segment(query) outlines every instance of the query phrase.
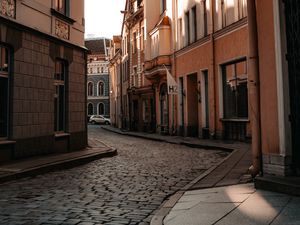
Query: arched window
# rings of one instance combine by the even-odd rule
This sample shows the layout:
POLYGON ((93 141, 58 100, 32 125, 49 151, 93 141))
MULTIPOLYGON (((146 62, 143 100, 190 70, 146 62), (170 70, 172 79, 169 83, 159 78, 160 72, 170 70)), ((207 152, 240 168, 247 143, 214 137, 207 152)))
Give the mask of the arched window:
POLYGON ((104 96, 104 82, 100 81, 98 84, 98 95, 100 96, 104 96))
POLYGON ((94 87, 93 82, 89 82, 88 85, 88 96, 93 96, 93 89, 94 87))
POLYGON ((98 114, 100 115, 104 115, 105 108, 103 103, 99 103, 98 108, 98 114))
POLYGON ((94 108, 92 103, 89 103, 88 106, 88 115, 93 115, 94 113, 94 108))

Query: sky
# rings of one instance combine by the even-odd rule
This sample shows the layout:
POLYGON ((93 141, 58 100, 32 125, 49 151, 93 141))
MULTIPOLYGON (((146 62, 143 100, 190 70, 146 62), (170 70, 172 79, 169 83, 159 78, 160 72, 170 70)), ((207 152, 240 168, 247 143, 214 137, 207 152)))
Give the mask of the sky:
POLYGON ((101 37, 112 38, 113 35, 120 35, 122 26, 123 16, 120 11, 125 9, 125 0, 85 0, 85 26, 86 24, 85 31, 85 37, 88 38, 97 37, 101 37))

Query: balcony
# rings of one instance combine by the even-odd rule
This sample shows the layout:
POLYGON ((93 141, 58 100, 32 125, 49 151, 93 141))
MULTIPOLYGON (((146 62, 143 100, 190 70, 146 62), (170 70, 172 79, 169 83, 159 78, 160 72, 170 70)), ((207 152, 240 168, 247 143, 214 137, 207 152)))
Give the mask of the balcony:
POLYGON ((149 61, 145 61, 145 71, 144 73, 146 78, 151 81, 152 80, 156 80, 161 77, 166 75, 165 65, 169 70, 171 65, 171 60, 170 55, 161 55, 149 61))
POLYGON ((160 20, 151 32, 149 33, 151 38, 151 52, 150 59, 145 59, 145 76, 148 80, 153 81, 160 79, 167 74, 166 73, 165 66, 170 68, 171 64, 171 60, 170 55, 172 54, 171 47, 171 32, 170 21, 169 17, 165 16, 160 19, 160 20))

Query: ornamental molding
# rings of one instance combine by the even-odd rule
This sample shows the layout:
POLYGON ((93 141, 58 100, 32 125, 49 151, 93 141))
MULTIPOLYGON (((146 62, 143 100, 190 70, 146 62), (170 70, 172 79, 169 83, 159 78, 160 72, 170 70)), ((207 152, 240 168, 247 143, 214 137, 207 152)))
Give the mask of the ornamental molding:
POLYGON ((64 39, 69 40, 70 36, 70 26, 68 24, 56 19, 55 22, 55 35, 59 37, 64 39))
POLYGON ((15 0, 0 0, 0 14, 13 18, 15 18, 16 10, 16 4, 15 0))

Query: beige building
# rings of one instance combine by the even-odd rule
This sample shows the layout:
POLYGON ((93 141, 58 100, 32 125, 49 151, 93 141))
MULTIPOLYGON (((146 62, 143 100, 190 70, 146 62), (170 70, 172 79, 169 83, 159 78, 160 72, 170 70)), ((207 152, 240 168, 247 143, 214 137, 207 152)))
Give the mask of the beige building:
POLYGON ((56 0, 15 1, 11 0, 2 0, 0 14, 1 61, 0 70, 0 150, 0 161, 27 156, 80 149, 86 146, 87 142, 85 82, 86 82, 85 67, 84 28, 84 1, 56 0))
POLYGON ((123 87, 121 83, 122 82, 121 71, 121 65, 122 67, 121 60, 122 58, 121 53, 121 49, 122 37, 120 36, 114 36, 111 42, 110 55, 109 74, 110 80, 109 78, 110 88, 110 116, 111 124, 116 127, 121 128, 122 128, 122 113, 123 115, 122 108, 122 89, 123 87))

